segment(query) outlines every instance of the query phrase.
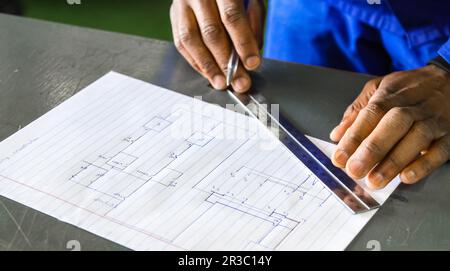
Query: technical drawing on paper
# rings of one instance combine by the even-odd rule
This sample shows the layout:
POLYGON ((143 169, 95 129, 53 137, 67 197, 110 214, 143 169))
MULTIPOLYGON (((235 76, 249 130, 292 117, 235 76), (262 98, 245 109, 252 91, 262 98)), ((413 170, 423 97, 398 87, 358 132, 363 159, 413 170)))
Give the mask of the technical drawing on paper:
MULTIPOLYGON (((105 214, 110 210, 116 207, 128 197, 149 181, 157 182, 165 186, 177 186, 177 180, 181 177, 183 173, 175 168, 175 161, 195 150, 194 149, 206 146, 214 137, 207 134, 219 127, 219 123, 210 119, 204 118, 203 123, 202 131, 197 131, 185 139, 179 139, 165 150, 160 150, 156 153, 146 152, 146 156, 153 155, 154 164, 144 164, 140 163, 142 157, 135 156, 132 153, 143 144, 148 143, 146 138, 151 138, 157 134, 161 134, 165 130, 185 112, 181 109, 166 116, 155 116, 128 136, 116 139, 115 144, 109 145, 105 152, 99 154, 92 159, 84 160, 78 171, 69 178, 69 180, 101 193, 101 196, 93 201, 102 203, 106 207, 102 210, 105 214)), ((96 209, 97 212, 101 211, 96 209)))
MULTIPOLYGON (((97 212, 106 215, 113 210, 148 182, 154 182, 168 189, 176 187, 185 171, 178 166, 183 159, 187 159, 209 144, 214 144, 217 134, 224 133, 224 123, 201 115, 202 125, 199 130, 193 131, 188 137, 176 139, 162 149, 148 149, 143 153, 139 151, 159 135, 169 136, 171 126, 186 122, 186 117, 196 113, 180 109, 165 116, 155 116, 139 127, 128 136, 117 138, 114 145, 108 144, 108 148, 89 159, 83 160, 77 172, 70 176, 69 180, 99 193, 99 197, 95 198, 88 207, 97 212), (147 162, 150 156, 152 163, 147 162)), ((204 196, 201 203, 206 211, 192 216, 186 220, 186 228, 164 235, 174 242, 191 226, 202 219, 203 215, 207 216, 219 206, 227 208, 231 211, 260 220, 264 227, 246 246, 270 249, 275 249, 294 228, 304 223, 308 216, 323 204, 331 195, 312 174, 306 174, 295 180, 285 180, 245 166, 219 173, 217 170, 210 171, 192 186, 192 191, 186 193, 199 193, 204 196)), ((235 153, 246 144, 251 143, 251 137, 244 140, 227 151, 235 153)), ((217 164, 224 164, 230 157, 217 164)))

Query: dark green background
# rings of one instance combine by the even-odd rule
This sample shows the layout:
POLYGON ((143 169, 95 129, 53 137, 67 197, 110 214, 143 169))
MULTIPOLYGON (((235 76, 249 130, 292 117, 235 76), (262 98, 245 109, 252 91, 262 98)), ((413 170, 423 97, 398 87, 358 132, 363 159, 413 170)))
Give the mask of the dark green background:
POLYGON ((166 40, 172 40, 170 27, 169 10, 172 0, 124 0, 120 1, 116 0, 81 0, 81 4, 68 5, 67 0, 19 0, 22 6, 24 16, 58 22, 124 33, 166 40))

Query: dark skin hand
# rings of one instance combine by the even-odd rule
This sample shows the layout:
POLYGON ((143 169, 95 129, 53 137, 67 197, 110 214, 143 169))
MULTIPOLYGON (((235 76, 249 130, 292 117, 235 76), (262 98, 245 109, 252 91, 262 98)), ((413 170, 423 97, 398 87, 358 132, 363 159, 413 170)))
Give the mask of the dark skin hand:
MULTIPOLYGON (((335 165, 344 168, 351 177, 358 179, 368 176, 369 187, 376 189, 386 186, 398 173, 404 183, 415 183, 449 160, 450 146, 450 75, 432 64, 416 70, 397 72, 369 81, 353 104, 346 110, 342 122, 332 131, 330 138, 338 143, 337 151, 333 155, 332 160, 335 165)), ((222 89, 226 87, 225 76, 232 43, 239 54, 241 62, 231 86, 238 92, 245 92, 251 87, 251 79, 246 71, 258 68, 261 62, 260 49, 262 45, 265 13, 263 0, 251 0, 246 12, 243 0, 173 0, 170 12, 174 42, 178 50, 191 66, 206 78, 215 89, 222 89)))
POLYGON ((247 12, 244 7, 244 1, 240 0, 174 0, 170 10, 170 15, 175 46, 192 67, 207 79, 215 89, 226 89, 226 80, 225 76, 227 65, 231 52, 231 42, 236 49, 244 66, 239 65, 235 78, 232 83, 233 89, 239 92, 246 92, 251 87, 251 79, 246 70, 253 70, 259 67, 261 62, 260 49, 262 45, 264 27, 265 11, 263 0, 250 0, 247 12))
POLYGON ((335 165, 346 169, 347 173, 353 178, 358 179, 368 176, 368 184, 370 188, 377 189, 385 187, 398 173, 403 183, 412 184, 422 179, 450 159, 450 74, 436 66, 430 65, 416 70, 395 72, 383 77, 373 79, 367 83, 358 97, 347 109, 340 124, 333 130, 330 136, 333 141, 339 142, 337 149, 333 155, 332 160, 335 165))

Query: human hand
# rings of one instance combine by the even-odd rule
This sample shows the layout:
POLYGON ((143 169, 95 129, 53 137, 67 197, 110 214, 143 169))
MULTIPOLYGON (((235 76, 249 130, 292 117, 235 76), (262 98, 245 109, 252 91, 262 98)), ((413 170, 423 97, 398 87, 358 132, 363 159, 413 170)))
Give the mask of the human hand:
POLYGON ((361 93, 345 112, 342 121, 332 132, 330 136, 333 141, 339 141, 337 149, 331 159, 336 166, 346 168, 346 172, 354 179, 358 179, 368 176, 368 186, 374 189, 379 189, 385 186, 396 176, 400 173, 401 182, 412 184, 422 179, 450 159, 450 74, 434 65, 429 65, 416 70, 396 72, 370 81, 366 84, 361 93))
POLYGON ((259 67, 261 61, 260 50, 262 46, 265 11, 263 0, 250 0, 247 11, 245 9, 243 0, 174 0, 170 10, 171 23, 175 46, 192 67, 209 80, 212 86, 217 89, 226 89, 226 80, 225 76, 228 62, 231 54, 231 41, 244 65, 240 64, 237 70, 235 78, 232 83, 233 89, 239 92, 246 92, 251 87, 251 80, 246 70, 253 70, 259 67))

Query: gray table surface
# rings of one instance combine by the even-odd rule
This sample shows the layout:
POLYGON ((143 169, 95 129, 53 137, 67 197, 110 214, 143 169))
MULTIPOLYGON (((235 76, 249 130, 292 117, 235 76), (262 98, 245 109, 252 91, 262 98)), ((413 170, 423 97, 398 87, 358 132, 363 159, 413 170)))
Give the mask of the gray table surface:
MULTIPOLYGON (((192 70, 178 54, 171 43, 126 35, 4 15, 0 15, 0 140, 4 139, 42 115, 109 71, 112 70, 190 95, 202 95, 204 100, 220 104, 231 103, 226 93, 211 90, 205 81, 192 70)), ((268 60, 264 60, 261 70, 253 74, 254 88, 265 93, 272 103, 279 103, 281 109, 303 132, 328 141, 329 130, 339 122, 342 112, 358 93, 369 76, 347 72, 268 60)), ((354 250, 368 250, 367 245, 370 239, 380 243, 382 250, 450 250, 450 165, 449 162, 421 183, 411 186, 401 185, 347 249, 354 250)), ((67 250, 71 240, 79 241, 82 250, 122 250, 126 248, 0 196, 0 250, 67 250)))

